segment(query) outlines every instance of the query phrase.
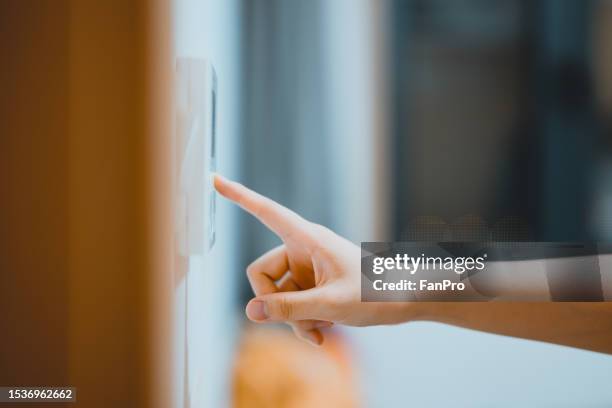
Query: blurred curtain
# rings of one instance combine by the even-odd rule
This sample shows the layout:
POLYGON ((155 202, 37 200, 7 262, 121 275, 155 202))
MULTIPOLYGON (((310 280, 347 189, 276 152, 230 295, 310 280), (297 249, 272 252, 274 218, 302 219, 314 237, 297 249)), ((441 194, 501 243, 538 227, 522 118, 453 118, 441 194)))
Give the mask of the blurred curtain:
MULTIPOLYGON (((322 51, 322 0, 305 2, 276 0, 272 1, 244 1, 244 76, 245 80, 244 99, 243 145, 241 149, 244 175, 242 181, 250 187, 276 200, 302 214, 308 219, 330 225, 330 207, 325 203, 330 189, 327 175, 329 171, 329 160, 327 150, 323 148, 327 134, 327 122, 324 92, 326 86, 322 68, 325 60, 322 51)), ((245 216, 245 263, 270 248, 276 243, 276 238, 248 216, 245 216)))
MULTIPOLYGON (((350 0, 322 1, 244 1, 244 5, 243 108, 243 181, 249 186, 291 208, 308 219, 325 225, 356 242, 383 238, 387 225, 387 170, 384 91, 385 87, 384 22, 387 1, 350 0)), ((246 233, 244 241, 244 265, 276 244, 276 238, 250 217, 245 217, 246 233)))

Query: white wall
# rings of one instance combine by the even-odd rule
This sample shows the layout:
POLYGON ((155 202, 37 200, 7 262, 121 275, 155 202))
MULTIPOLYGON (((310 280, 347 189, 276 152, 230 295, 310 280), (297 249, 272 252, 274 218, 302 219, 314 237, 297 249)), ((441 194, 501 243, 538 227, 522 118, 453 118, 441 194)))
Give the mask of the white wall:
MULTIPOLYGON (((216 243, 211 252, 203 256, 191 256, 187 276, 177 285, 175 319, 175 369, 176 407, 227 407, 229 371, 238 327, 235 309, 237 277, 235 259, 237 239, 236 209, 218 198, 216 222, 216 243)), ((239 2, 230 0, 176 0, 174 20, 176 57, 204 58, 212 62, 216 70, 218 79, 217 140, 217 169, 221 173, 233 178, 239 170, 237 161, 239 77, 239 2)))
POLYGON ((387 132, 385 82, 384 76, 386 59, 384 20, 388 1, 351 0, 336 0, 323 3, 325 68, 327 89, 326 102, 329 110, 327 116, 330 127, 327 150, 331 167, 330 175, 332 216, 337 226, 337 232, 357 243, 361 241, 384 240, 388 237, 388 170, 391 164, 385 161, 390 156, 388 152, 389 137, 387 132))

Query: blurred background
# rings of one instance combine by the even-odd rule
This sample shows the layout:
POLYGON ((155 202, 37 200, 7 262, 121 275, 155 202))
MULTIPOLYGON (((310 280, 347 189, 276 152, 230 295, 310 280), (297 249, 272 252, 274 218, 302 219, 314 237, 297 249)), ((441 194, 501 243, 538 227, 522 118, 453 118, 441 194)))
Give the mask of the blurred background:
MULTIPOLYGON (((176 187, 180 153, 176 106, 177 60, 207 59, 217 70, 217 170, 354 241, 413 240, 612 241, 612 0, 0 0, 0 80, 3 90, 0 106, 0 386, 76 386, 78 407, 237 407, 264 408, 452 406, 461 407, 611 407, 612 356, 422 322, 390 327, 332 328, 322 349, 298 341, 286 327, 255 326, 246 321, 243 308, 252 295, 245 276, 246 265, 280 241, 260 224, 223 199, 216 201, 216 245, 186 254, 180 252, 176 187)), ((198 186, 208 185, 204 172, 193 178, 198 186)))
MULTIPOLYGON (((237 134, 218 143, 223 150, 233 145, 238 162, 228 175, 354 241, 407 239, 442 240, 608 241, 612 236, 612 2, 604 0, 510 0, 488 1, 397 0, 273 1, 234 1, 235 8, 216 40, 225 45, 216 66, 221 78, 231 73, 238 84, 226 98, 237 101, 227 122, 237 134)), ((295 399, 320 391, 332 406, 396 407, 403 406, 603 406, 611 402, 612 359, 605 355, 479 333, 435 324, 420 323, 394 327, 336 330, 330 361, 336 361, 338 347, 348 356, 349 379, 340 371, 327 377, 344 384, 329 394, 321 384, 308 386, 309 362, 278 367, 278 371, 299 379, 295 399), (355 405, 342 399, 343 391, 357 396, 355 405)), ((250 217, 222 202, 219 211, 237 215, 237 253, 232 274, 237 294, 226 307, 237 318, 236 327, 219 332, 218 342, 225 343, 225 334, 236 341, 239 351, 226 357, 239 367, 225 395, 241 406, 302 406, 286 395, 267 405, 262 394, 292 394, 292 386, 283 381, 247 378, 244 369, 253 352, 249 326, 243 324, 242 309, 252 294, 243 273, 247 264, 280 241, 250 217)), ((180 33, 183 22, 179 13, 175 24, 180 33)), ((227 10, 227 1, 219 9, 227 10)))

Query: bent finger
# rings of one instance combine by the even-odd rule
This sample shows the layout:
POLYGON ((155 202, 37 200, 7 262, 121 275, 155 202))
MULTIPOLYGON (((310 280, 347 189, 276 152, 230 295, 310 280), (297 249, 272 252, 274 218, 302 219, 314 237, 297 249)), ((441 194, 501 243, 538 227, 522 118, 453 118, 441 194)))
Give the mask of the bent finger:
MULTIPOLYGON (((306 330, 326 328, 333 326, 333 323, 328 321, 322 320, 318 320, 308 319, 310 320, 305 320, 295 321, 291 324, 296 324, 302 331, 306 330)), ((302 290, 293 279, 291 273, 287 273, 281 280, 277 285, 280 292, 302 290)))
POLYGON ((333 327, 334 323, 332 322, 320 320, 303 320, 297 321, 292 322, 296 327, 303 331, 307 331, 315 329, 327 329, 333 327))
POLYGON ((285 246, 281 245, 265 253, 247 267, 247 277, 256 296, 272 293, 279 291, 276 281, 280 280, 287 272, 289 268, 288 260, 285 246))
POLYGON ((300 339, 305 341, 313 345, 318 346, 322 345, 324 341, 324 336, 319 329, 304 330, 293 323, 291 326, 295 335, 300 339))

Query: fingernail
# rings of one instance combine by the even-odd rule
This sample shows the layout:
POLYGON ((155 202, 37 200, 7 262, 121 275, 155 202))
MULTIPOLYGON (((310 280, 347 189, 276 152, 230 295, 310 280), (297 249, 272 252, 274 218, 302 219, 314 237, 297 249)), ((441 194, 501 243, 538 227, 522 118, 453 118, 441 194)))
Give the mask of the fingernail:
POLYGON ((216 172, 215 172, 211 174, 212 183, 214 188, 217 189, 224 183, 227 183, 227 179, 223 176, 220 174, 216 172))
POLYGON ((215 172, 212 172, 210 176, 210 183, 214 190, 215 188, 216 190, 216 180, 218 176, 219 175, 215 172))
POLYGON ((252 320, 257 321, 261 321, 265 320, 269 317, 268 315, 266 306, 264 301, 259 300, 252 300, 247 304, 246 311, 247 317, 252 320))
POLYGON ((323 340, 321 335, 318 333, 314 331, 310 330, 310 331, 305 332, 304 336, 306 340, 310 343, 315 346, 319 346, 321 345, 323 340))
POLYGON ((313 327, 315 328, 319 328, 319 329, 332 327, 334 323, 333 322, 325 321, 321 321, 314 323, 313 327))

